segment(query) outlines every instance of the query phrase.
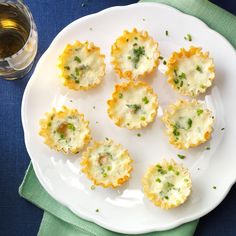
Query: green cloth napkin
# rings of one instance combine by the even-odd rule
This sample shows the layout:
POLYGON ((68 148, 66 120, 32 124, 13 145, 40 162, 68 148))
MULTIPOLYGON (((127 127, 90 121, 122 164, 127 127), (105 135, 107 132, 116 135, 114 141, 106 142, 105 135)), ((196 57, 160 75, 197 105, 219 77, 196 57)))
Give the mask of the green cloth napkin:
MULTIPOLYGON (((26 199, 40 208, 44 210, 43 220, 42 220, 38 235, 39 236, 49 236, 53 235, 60 236, 110 236, 124 235, 107 230, 91 222, 81 219, 67 208, 59 203, 50 196, 43 188, 40 184, 37 178, 33 169, 32 164, 30 164, 26 172, 23 182, 19 188, 19 192, 20 196, 26 199)), ((191 222, 180 226, 175 229, 166 231, 149 233, 150 234, 142 234, 148 236, 192 236, 197 226, 198 220, 195 221, 191 222)))
MULTIPOLYGON (((112 232, 101 227, 95 224, 82 219, 77 216, 68 209, 53 199, 43 188, 38 181, 31 164, 30 164, 28 168, 24 179, 19 189, 19 195, 44 210, 44 214, 38 234, 40 236, 49 236, 53 235, 62 236, 73 236, 77 235, 82 236, 106 236, 125 235, 112 232)), ((197 17, 206 23, 210 27, 225 36, 231 43, 236 48, 236 17, 206 0, 141 0, 141 2, 154 2, 163 3, 175 7, 183 12, 197 17)), ((149 233, 143 235, 154 236, 192 236, 197 226, 198 220, 182 225, 172 230, 149 233)))

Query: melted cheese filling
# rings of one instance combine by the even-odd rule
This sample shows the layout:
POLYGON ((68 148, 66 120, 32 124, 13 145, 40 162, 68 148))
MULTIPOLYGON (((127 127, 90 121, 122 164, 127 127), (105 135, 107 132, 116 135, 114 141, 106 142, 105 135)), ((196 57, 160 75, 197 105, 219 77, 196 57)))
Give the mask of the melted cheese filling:
POLYGON ((183 200, 183 196, 188 196, 190 191, 189 184, 190 180, 188 176, 187 177, 181 172, 177 170, 171 169, 173 170, 163 169, 161 166, 157 165, 152 171, 150 176, 148 180, 150 193, 153 193, 162 199, 171 202, 177 202, 183 200))
POLYGON ((122 124, 125 126, 135 126, 135 124, 138 124, 144 121, 148 122, 152 120, 152 116, 150 115, 155 112, 153 108, 153 105, 157 103, 157 100, 155 95, 147 91, 147 88, 143 86, 138 86, 140 87, 131 87, 119 94, 119 97, 116 104, 113 108, 115 116, 122 119, 122 124))
POLYGON ((209 79, 214 77, 214 72, 209 71, 209 68, 212 67, 213 63, 212 59, 208 58, 203 58, 197 55, 194 55, 189 58, 185 57, 184 57, 178 60, 177 68, 175 68, 174 73, 174 77, 173 81, 178 90, 183 91, 189 91, 193 95, 197 94, 200 90, 204 92, 206 88, 211 86, 211 80, 209 79))
POLYGON ((133 77, 137 77, 147 71, 151 70, 155 66, 155 62, 158 58, 159 54, 158 52, 158 48, 157 44, 153 44, 153 42, 149 40, 144 40, 140 38, 137 36, 133 37, 128 42, 123 45, 117 59, 121 69, 123 72, 128 71, 132 71, 133 75, 133 77))
POLYGON ((203 106, 200 104, 194 104, 190 103, 186 105, 186 106, 176 110, 174 114, 173 113, 171 117, 169 117, 169 121, 171 125, 172 129, 172 133, 174 136, 176 140, 181 140, 182 143, 189 143, 193 144, 198 142, 200 140, 204 139, 204 136, 211 126, 213 122, 213 118, 209 112, 208 110, 204 110, 203 106))
POLYGON ((56 116, 55 116, 50 123, 49 126, 51 136, 57 146, 59 146, 67 151, 70 149, 72 149, 83 146, 84 144, 84 137, 88 134, 88 130, 84 123, 85 122, 81 122, 81 118, 77 116, 68 116, 64 118, 60 118, 56 116))
POLYGON ((89 171, 93 178, 100 182, 111 183, 116 183, 119 178, 123 178, 125 176, 129 174, 130 166, 129 164, 131 159, 130 158, 127 153, 127 151, 119 146, 112 144, 103 144, 105 145, 101 145, 95 149, 93 149, 89 156, 89 171))
POLYGON ((64 66, 66 76, 67 79, 72 80, 77 84, 83 87, 94 84, 99 76, 103 75, 104 71, 103 59, 100 58, 100 56, 99 51, 95 51, 89 52, 86 47, 81 47, 83 48, 70 49, 74 51, 73 52, 72 56, 68 58, 64 66))

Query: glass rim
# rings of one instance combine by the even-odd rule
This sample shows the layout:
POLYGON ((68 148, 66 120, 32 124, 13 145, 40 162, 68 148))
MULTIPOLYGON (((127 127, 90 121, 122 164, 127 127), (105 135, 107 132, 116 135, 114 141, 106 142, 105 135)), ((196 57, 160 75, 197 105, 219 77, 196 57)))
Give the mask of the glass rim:
MULTIPOLYGON (((26 15, 29 20, 30 26, 30 32, 28 36, 27 40, 22 48, 12 55, 4 58, 0 58, 1 63, 2 61, 6 61, 10 59, 14 58, 20 54, 22 52, 23 52, 30 40, 32 36, 34 28, 36 28, 36 25, 35 25, 33 17, 28 7, 23 2, 19 1, 16 3, 15 4, 16 6, 19 5, 23 7, 26 12, 23 13, 26 14, 24 13, 28 14, 26 15)), ((15 3, 10 1, 6 1, 4 2, 0 2, 0 4, 5 3, 15 3)))

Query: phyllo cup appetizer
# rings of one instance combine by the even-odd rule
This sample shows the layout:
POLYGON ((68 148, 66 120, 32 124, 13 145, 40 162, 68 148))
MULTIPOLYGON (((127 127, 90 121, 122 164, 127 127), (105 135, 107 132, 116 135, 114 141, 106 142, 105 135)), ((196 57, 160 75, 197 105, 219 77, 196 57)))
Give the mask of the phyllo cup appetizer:
POLYGON ((181 48, 179 52, 173 52, 168 61, 166 74, 168 77, 168 82, 179 94, 189 96, 196 96, 202 93, 206 92, 207 88, 211 87, 213 81, 215 77, 215 69, 213 59, 209 57, 209 52, 202 52, 202 48, 191 46, 188 50, 181 48))
POLYGON ((77 41, 72 45, 68 44, 62 53, 59 57, 58 62, 58 66, 60 70, 60 77, 62 80, 64 85, 71 89, 76 90, 86 90, 94 87, 100 84, 105 74, 105 65, 104 60, 105 56, 100 53, 100 48, 96 46, 91 42, 86 42, 84 43, 77 41))
POLYGON ((124 127, 130 129, 139 129, 146 126, 153 121, 157 113, 158 105, 157 96, 149 85, 143 82, 133 82, 131 81, 127 83, 117 84, 110 100, 107 101, 108 106, 108 110, 107 110, 109 117, 113 120, 116 125, 120 127, 124 127))
POLYGON ((103 142, 96 142, 90 147, 88 147, 87 151, 83 153, 81 162, 82 170, 90 180, 92 180, 95 185, 99 185, 103 187, 110 187, 115 188, 125 183, 130 177, 132 169, 131 162, 132 164, 132 160, 127 150, 125 149, 119 144, 114 143, 112 140, 107 140, 103 142))
POLYGON ((167 110, 165 111, 162 119, 166 126, 167 130, 167 134, 169 137, 169 142, 179 149, 187 149, 190 147, 195 147, 205 142, 211 138, 211 134, 213 130, 213 126, 214 118, 211 111, 205 108, 203 103, 195 100, 191 101, 184 100, 180 100, 174 104, 171 104, 167 110))
POLYGON ((80 113, 75 109, 70 109, 65 106, 63 106, 60 110, 52 109, 52 111, 46 113, 44 118, 40 120, 40 129, 39 133, 44 139, 44 141, 49 147, 58 151, 61 151, 67 154, 75 154, 79 152, 83 147, 89 143, 91 138, 90 134, 90 130, 88 126, 89 122, 84 119, 84 115, 80 113))
POLYGON ((162 162, 150 167, 144 175, 142 180, 143 188, 145 195, 157 206, 164 209, 168 209, 177 207, 185 202, 191 193, 192 183, 189 172, 186 168, 172 160, 168 161, 164 160, 162 162))
POLYGON ((151 37, 150 37, 146 31, 138 31, 134 28, 131 32, 125 30, 122 36, 118 37, 113 45, 112 44, 111 51, 112 63, 115 71, 120 77, 132 80, 140 77, 144 77, 145 75, 150 73, 155 70, 159 63, 158 58, 159 58, 158 43, 151 37))

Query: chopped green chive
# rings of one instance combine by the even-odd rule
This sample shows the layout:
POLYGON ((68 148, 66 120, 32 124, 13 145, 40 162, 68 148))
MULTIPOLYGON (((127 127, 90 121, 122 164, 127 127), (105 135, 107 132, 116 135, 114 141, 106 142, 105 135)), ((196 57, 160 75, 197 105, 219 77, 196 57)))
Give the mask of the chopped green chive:
POLYGON ((202 72, 202 68, 198 65, 197 64, 196 69, 197 71, 202 72))
POLYGON ((174 187, 174 184, 173 184, 169 182, 167 182, 167 186, 169 190, 171 188, 174 187))
POLYGON ((108 141, 110 139, 106 137, 104 138, 108 141))
POLYGON ((183 81, 180 82, 180 87, 184 86, 183 85, 183 81))
POLYGON ((131 60, 131 56, 128 56, 128 59, 131 60))
POLYGON ((179 171, 177 171, 174 173, 178 176, 180 174, 179 171))
POLYGON ((74 59, 76 61, 79 63, 81 63, 81 59, 77 56, 75 56, 74 59))
POLYGON ((63 139, 66 137, 62 134, 60 134, 60 138, 63 139))
POLYGON ((180 79, 186 79, 186 75, 183 71, 179 76, 180 79))
POLYGON ((168 63, 164 60, 163 63, 165 65, 168 63))
POLYGON ((63 67, 67 70, 70 70, 70 67, 69 66, 65 66, 63 67))
POLYGON ((213 189, 216 189, 216 186, 213 186, 213 189))
POLYGON ((90 189, 93 190, 95 190, 96 187, 93 185, 91 185, 90 189))
POLYGON ((149 102, 148 98, 146 96, 142 98, 142 101, 145 103, 143 104, 148 104, 149 102))
POLYGON ((168 166, 168 171, 173 171, 173 166, 169 165, 171 166, 168 166))
POLYGON ((141 57, 145 55, 145 51, 144 46, 141 47, 140 45, 138 48, 134 48, 133 51, 134 58, 133 56, 132 61, 133 63, 135 68, 137 68, 137 64, 139 63, 141 57))
POLYGON ((192 126, 192 119, 189 118, 187 122, 188 126, 187 130, 188 128, 189 130, 192 126))
POLYGON ((175 124, 174 126, 173 133, 175 136, 179 136, 180 134, 179 130, 178 132, 178 128, 175 124))
POLYGON ((51 122, 49 122, 48 125, 49 128, 51 126, 51 122))
POLYGON ((141 105, 135 104, 127 104, 125 105, 133 111, 131 112, 137 113, 139 109, 140 110, 141 109, 141 105))
POLYGON ((176 77, 177 75, 177 69, 174 69, 174 73, 176 77))
POLYGON ((222 132, 225 128, 221 128, 222 132))
POLYGON ((200 116, 203 112, 203 110, 202 109, 198 109, 197 111, 197 115, 200 116))
POLYGON ((204 149, 209 150, 210 150, 210 147, 207 147, 204 149))
POLYGON ((77 66, 75 69, 76 76, 80 76, 80 70, 77 66))
POLYGON ((68 129, 69 129, 73 131, 77 130, 76 129, 75 127, 72 123, 68 123, 67 125, 68 129))
POLYGON ((134 42, 133 46, 137 46, 139 44, 135 43, 134 42))
POLYGON ((163 197, 168 200, 170 198, 167 196, 163 197))
POLYGON ((107 169, 109 172, 111 170, 111 166, 108 166, 107 169))
POLYGON ((103 173, 103 177, 107 177, 107 173, 103 173))
POLYGON ((161 60, 163 60, 165 58, 162 56, 157 57, 161 60))
POLYGON ((142 121, 146 120, 145 116, 141 116, 141 118, 140 118, 142 121))
POLYGON ((165 33, 166 36, 170 35, 169 34, 168 30, 166 30, 165 33))
POLYGON ((138 37, 134 37, 135 40, 138 40, 138 37))
POLYGON ((96 212, 99 212, 99 209, 96 209, 96 212))
POLYGON ((119 97, 120 99, 123 98, 123 94, 121 93, 119 93, 119 97))
POLYGON ((126 39, 126 42, 130 41, 128 40, 130 39, 126 39))
POLYGON ((141 134, 139 133, 136 135, 139 137, 141 137, 141 134))
POLYGON ((160 183, 161 181, 159 177, 158 179, 157 177, 156 182, 160 183))
POLYGON ((192 36, 189 34, 187 34, 184 38, 185 40, 192 41, 192 36))
POLYGON ((174 83, 177 84, 179 83, 179 79, 174 79, 174 83))
POLYGON ((185 155, 177 154, 177 156, 181 159, 185 159, 187 157, 185 155))

